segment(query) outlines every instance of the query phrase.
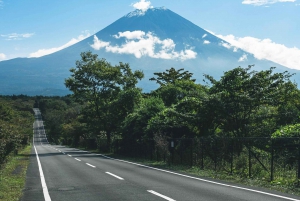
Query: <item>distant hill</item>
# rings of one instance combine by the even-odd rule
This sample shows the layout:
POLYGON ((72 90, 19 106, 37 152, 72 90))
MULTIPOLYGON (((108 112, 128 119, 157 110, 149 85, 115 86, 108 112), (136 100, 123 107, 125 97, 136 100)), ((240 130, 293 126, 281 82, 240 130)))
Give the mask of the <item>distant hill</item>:
POLYGON ((290 71, 288 72, 297 74, 291 78, 300 84, 300 71, 287 68, 279 64, 266 60, 258 60, 251 54, 240 49, 234 48, 227 42, 213 35, 182 17, 175 13, 165 8, 155 8, 147 10, 144 14, 141 10, 136 10, 124 16, 102 30, 80 42, 58 52, 38 58, 19 58, 0 62, 0 94, 10 95, 15 94, 38 95, 64 95, 70 93, 64 86, 64 79, 70 76, 69 69, 75 66, 75 61, 80 59, 80 53, 86 51, 91 51, 98 54, 99 58, 104 58, 112 64, 118 64, 118 62, 129 63, 133 70, 142 70, 145 74, 145 78, 139 83, 139 87, 143 88, 146 93, 154 89, 158 86, 149 80, 153 75, 154 72, 161 72, 172 67, 177 69, 182 68, 193 73, 198 82, 201 83, 203 79, 203 74, 209 74, 218 79, 224 72, 239 66, 246 67, 250 64, 255 64, 255 70, 269 69, 271 67, 277 67, 276 72, 290 71))

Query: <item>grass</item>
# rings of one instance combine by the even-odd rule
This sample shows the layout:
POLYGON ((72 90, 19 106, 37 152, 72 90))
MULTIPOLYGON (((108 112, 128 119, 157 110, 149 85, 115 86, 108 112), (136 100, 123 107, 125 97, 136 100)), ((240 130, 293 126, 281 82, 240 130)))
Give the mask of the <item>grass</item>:
POLYGON ((31 146, 28 146, 23 149, 19 151, 19 154, 9 156, 8 160, 7 161, 0 170, 0 201, 19 201, 22 195, 22 189, 23 191, 25 185, 26 173, 29 162, 29 157, 31 149, 31 146))

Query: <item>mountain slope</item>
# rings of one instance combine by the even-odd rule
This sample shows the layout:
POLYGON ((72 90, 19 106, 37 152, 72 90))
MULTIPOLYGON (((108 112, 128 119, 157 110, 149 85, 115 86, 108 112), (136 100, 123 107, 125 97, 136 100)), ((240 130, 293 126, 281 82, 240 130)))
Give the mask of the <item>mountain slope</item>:
POLYGON ((80 59, 80 53, 86 51, 91 51, 99 55, 99 58, 104 58, 113 64, 120 62, 129 63, 134 70, 142 70, 145 74, 145 78, 138 84, 145 91, 150 91, 157 87, 155 83, 149 81, 154 72, 161 72, 171 67, 177 68, 183 68, 193 73, 198 82, 202 82, 203 74, 209 74, 217 78, 221 76, 223 72, 239 66, 246 67, 250 64, 255 64, 255 70, 269 69, 272 66, 277 67, 276 71, 281 72, 287 70, 292 73, 297 73, 293 78, 295 81, 300 82, 300 72, 296 70, 292 70, 268 60, 258 60, 251 54, 233 47, 228 43, 199 27, 175 13, 165 8, 155 8, 143 13, 139 10, 134 11, 126 15, 92 36, 74 45, 55 53, 38 58, 22 58, 5 61, 0 62, 0 94, 56 95, 62 95, 69 93, 64 86, 64 79, 69 76, 69 69, 75 66, 75 61, 80 59))

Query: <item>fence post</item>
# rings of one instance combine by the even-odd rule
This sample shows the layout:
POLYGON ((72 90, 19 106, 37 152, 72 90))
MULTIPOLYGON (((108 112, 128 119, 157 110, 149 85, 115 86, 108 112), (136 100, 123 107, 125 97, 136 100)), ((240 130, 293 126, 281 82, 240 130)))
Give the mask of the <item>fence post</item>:
POLYGON ((193 165, 193 139, 191 139, 191 168, 193 165))
POLYGON ((203 148, 204 145, 203 140, 204 142, 204 138, 201 138, 201 168, 203 171, 204 167, 204 146, 203 148))
POLYGON ((175 144, 175 140, 173 139, 172 138, 170 142, 171 152, 171 163, 174 164, 174 154, 175 144))
POLYGON ((153 158, 153 150, 154 144, 152 140, 150 140, 150 151, 151 149, 150 159, 152 162, 153 158))
POLYGON ((249 167, 249 171, 248 175, 249 173, 249 178, 251 178, 251 165, 252 167, 251 158, 251 149, 249 141, 248 144, 248 159, 249 167))
POLYGON ((300 143, 298 140, 298 172, 297 176, 298 180, 298 185, 299 187, 300 177, 300 143))
POLYGON ((218 147, 217 144, 217 138, 214 138, 214 146, 213 144, 214 148, 213 146, 214 154, 214 168, 216 172, 217 170, 217 153, 216 148, 218 147))
POLYGON ((272 138, 271 140, 271 171, 270 175, 271 173, 270 180, 273 181, 274 177, 274 142, 272 138))
POLYGON ((232 176, 233 172, 233 161, 234 147, 234 139, 231 139, 231 165, 230 169, 231 168, 230 173, 232 176))

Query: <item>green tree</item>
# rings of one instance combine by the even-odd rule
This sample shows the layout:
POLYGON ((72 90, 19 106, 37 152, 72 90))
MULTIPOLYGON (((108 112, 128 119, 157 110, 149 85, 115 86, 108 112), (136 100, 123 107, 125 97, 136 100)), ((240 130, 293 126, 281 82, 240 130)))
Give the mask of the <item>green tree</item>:
POLYGON ((217 81, 209 75, 204 76, 213 84, 209 91, 211 98, 211 103, 208 104, 214 103, 214 107, 210 107, 214 116, 215 125, 216 125, 227 135, 238 137, 245 136, 249 136, 251 131, 251 124, 255 116, 262 107, 269 106, 277 106, 285 103, 285 98, 295 89, 289 80, 292 75, 287 72, 279 73, 273 73, 274 68, 270 68, 269 70, 261 71, 251 71, 252 65, 247 68, 243 68, 239 67, 224 73, 224 76, 221 77, 220 81, 217 81))
MULTIPOLYGON (((121 113, 126 115, 126 110, 130 108, 127 104, 126 108, 121 104, 116 104, 118 98, 126 97, 132 100, 132 97, 126 96, 127 92, 133 94, 138 94, 136 90, 133 90, 138 81, 143 78, 144 74, 140 71, 131 72, 129 64, 118 63, 120 65, 113 66, 104 59, 99 60, 96 54, 92 54, 91 52, 84 52, 80 54, 82 59, 76 62, 76 68, 70 69, 71 77, 65 80, 65 84, 74 94, 76 100, 87 104, 83 112, 86 118, 86 122, 94 133, 96 136, 101 131, 106 131, 107 145, 109 146, 111 142, 111 134, 117 130, 119 126, 118 124, 125 116, 117 116, 121 113)), ((131 104, 135 104, 134 102, 130 102, 131 104)))
POLYGON ((172 67, 172 68, 166 70, 166 72, 162 72, 154 73, 157 77, 150 78, 149 80, 154 81, 155 81, 161 86, 163 86, 169 83, 175 83, 175 81, 182 80, 190 80, 193 82, 195 82, 195 79, 191 79, 191 78, 193 74, 187 71, 183 71, 185 70, 182 68, 178 70, 174 70, 176 69, 172 67))
POLYGON ((163 102, 160 98, 156 97, 149 97, 142 99, 142 101, 137 105, 136 105, 132 113, 128 114, 126 118, 124 120, 122 126, 123 138, 128 141, 141 139, 143 138, 152 139, 152 135, 147 133, 147 129, 148 121, 153 117, 159 113, 161 111, 165 109, 164 103, 163 102))

